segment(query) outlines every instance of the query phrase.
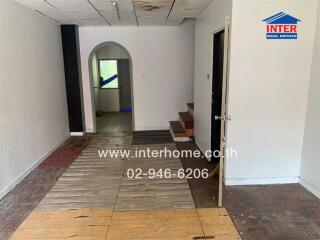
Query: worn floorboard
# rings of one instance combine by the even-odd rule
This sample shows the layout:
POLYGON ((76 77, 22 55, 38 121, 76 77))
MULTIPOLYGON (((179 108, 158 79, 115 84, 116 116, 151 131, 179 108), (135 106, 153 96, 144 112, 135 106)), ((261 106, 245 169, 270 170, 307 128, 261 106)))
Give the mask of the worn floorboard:
POLYGON ((88 146, 61 177, 56 184, 40 203, 37 208, 37 210, 64 210, 78 208, 107 208, 114 209, 119 191, 122 178, 125 161, 121 158, 100 158, 97 153, 97 150, 92 152, 89 150, 93 147, 100 146, 104 146, 111 148, 118 145, 130 147, 131 137, 125 137, 116 138, 107 137, 100 137, 92 140, 88 146))
MULTIPOLYGON (((186 179, 179 179, 177 173, 179 169, 183 169, 181 162, 179 158, 159 158, 154 158, 146 156, 145 158, 129 158, 125 166, 124 176, 121 183, 121 186, 116 206, 116 211, 143 210, 165 209, 188 208, 194 208, 194 204, 190 189, 186 179), (171 173, 171 177, 167 179, 162 176, 155 176, 151 179, 149 173, 150 169, 156 172, 160 170, 170 169, 171 173), (130 178, 127 173, 129 169, 133 170, 140 169, 142 174, 139 178, 130 178)), ((174 144, 146 145, 132 146, 132 153, 134 149, 145 150, 155 150, 159 151, 165 148, 165 147, 172 150, 176 149, 174 144)))

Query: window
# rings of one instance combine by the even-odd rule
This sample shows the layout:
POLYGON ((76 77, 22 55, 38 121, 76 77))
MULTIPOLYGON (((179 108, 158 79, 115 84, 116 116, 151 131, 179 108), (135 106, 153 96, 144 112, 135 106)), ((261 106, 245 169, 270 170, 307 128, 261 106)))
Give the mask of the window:
POLYGON ((101 78, 101 80, 100 85, 102 89, 113 89, 118 88, 118 71, 117 60, 100 60, 99 63, 100 71, 100 75, 103 79, 103 82, 101 78))

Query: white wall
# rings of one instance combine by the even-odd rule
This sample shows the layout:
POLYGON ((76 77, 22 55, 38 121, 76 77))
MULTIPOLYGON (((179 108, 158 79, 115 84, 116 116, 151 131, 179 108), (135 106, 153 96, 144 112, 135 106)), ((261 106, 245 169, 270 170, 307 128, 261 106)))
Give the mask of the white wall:
POLYGON ((212 73, 213 45, 213 33, 225 26, 225 19, 227 16, 231 17, 232 13, 232 0, 215 0, 204 10, 200 16, 196 18, 195 31, 195 62, 194 85, 194 107, 195 129, 194 128, 196 142, 203 152, 210 149, 211 135, 211 102, 212 82, 211 77, 212 73), (206 79, 209 73, 210 79, 206 79))
POLYGON ((98 110, 104 112, 119 112, 120 110, 119 90, 120 89, 100 89, 100 94, 98 106, 98 110))
POLYGON ((308 106, 304 136, 304 140, 302 156, 301 175, 301 183, 320 198, 320 173, 319 175, 320 167, 320 129, 319 125, 320 121, 320 48, 319 44, 320 40, 320 5, 318 2, 318 11, 316 31, 316 36, 314 46, 313 58, 311 76, 310 81, 308 102, 308 106))
POLYGON ((127 53, 120 47, 112 44, 104 46, 102 48, 98 49, 97 54, 98 59, 128 59, 129 57, 127 53))
POLYGON ((257 1, 239 0, 234 2, 233 7, 231 48, 230 77, 230 103, 229 108, 232 119, 228 131, 228 145, 238 150, 239 158, 227 159, 226 164, 226 184, 286 183, 297 182, 299 178, 308 89, 314 36, 316 9, 316 0, 265 0, 257 1), (298 26, 298 40, 265 40, 265 24, 262 20, 281 11, 285 12, 301 20, 298 26))
POLYGON ((84 97, 86 129, 89 132, 93 131, 93 124, 89 74, 88 67, 88 60, 90 52, 99 44, 103 42, 110 41, 117 42, 126 48, 130 54, 133 62, 134 117, 136 130, 159 129, 168 129, 169 125, 168 121, 178 119, 178 111, 186 110, 186 103, 193 100, 193 74, 194 52, 194 26, 192 21, 186 21, 182 26, 178 27, 100 27, 79 27, 80 39, 80 44, 84 97))
MULTIPOLYGON (((298 182, 299 178, 309 79, 314 35, 316 8, 316 0, 262 0, 258 1, 248 0, 236 0, 232 5, 231 42, 230 68, 229 73, 230 88, 229 111, 232 117, 228 131, 228 146, 238 150, 238 158, 227 158, 226 163, 226 184, 234 185, 241 184, 258 184, 298 182), (265 24, 262 20, 279 12, 283 11, 302 20, 298 26, 298 40, 265 40, 265 24)), ((221 1, 213 1, 210 7, 196 20, 195 107, 195 132, 197 142, 202 150, 210 149, 210 126, 211 86, 210 81, 206 80, 206 74, 211 73, 212 65, 212 43, 211 32, 223 25, 224 16, 231 13, 230 2, 221 1)))
POLYGON ((60 28, 56 23, 9 0, 1 0, 0 5, 0 87, 0 194, 0 199, 38 163, 42 160, 56 147, 70 135, 69 131, 63 63, 60 28))

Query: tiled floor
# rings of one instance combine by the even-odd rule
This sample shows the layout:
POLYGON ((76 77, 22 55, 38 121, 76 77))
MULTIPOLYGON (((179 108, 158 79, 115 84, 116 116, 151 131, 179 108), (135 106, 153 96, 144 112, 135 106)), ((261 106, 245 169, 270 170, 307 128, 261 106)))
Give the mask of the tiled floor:
POLYGON ((169 130, 163 130, 155 131, 151 130, 149 131, 137 131, 133 133, 133 145, 137 145, 156 144, 160 144, 173 143, 173 140, 171 134, 169 130))
POLYGON ((102 113, 104 114, 101 116, 97 116, 96 119, 97 127, 97 131, 100 133, 105 133, 128 132, 132 131, 132 113, 122 112, 110 112, 106 113, 102 113))
POLYGON ((224 205, 228 210, 243 240, 251 240, 255 239, 264 240, 320 240, 320 200, 313 195, 298 184, 291 184, 287 185, 251 186, 227 187, 224 192, 224 205))
MULTIPOLYGON (((188 179, 188 181, 193 197, 195 204, 197 208, 203 208, 218 207, 218 193, 219 187, 218 189, 219 180, 217 175, 212 178, 188 179)), ((184 157, 180 158, 185 169, 189 168, 194 169, 198 168, 202 170, 207 168, 209 172, 214 169, 215 165, 209 162, 202 156, 198 158, 184 157)), ((181 151, 186 150, 196 150, 197 148, 195 144, 191 142, 184 143, 183 142, 179 143, 176 143, 177 148, 181 151)))

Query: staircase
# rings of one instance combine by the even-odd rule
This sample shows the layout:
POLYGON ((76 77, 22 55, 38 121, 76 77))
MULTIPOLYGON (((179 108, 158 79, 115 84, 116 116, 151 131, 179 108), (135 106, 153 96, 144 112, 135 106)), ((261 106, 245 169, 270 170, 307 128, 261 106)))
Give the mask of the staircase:
POLYGON ((179 121, 170 121, 170 130, 172 137, 175 142, 187 142, 192 140, 193 138, 194 120, 193 122, 194 110, 194 104, 192 103, 188 103, 187 106, 187 112, 179 112, 179 121))

